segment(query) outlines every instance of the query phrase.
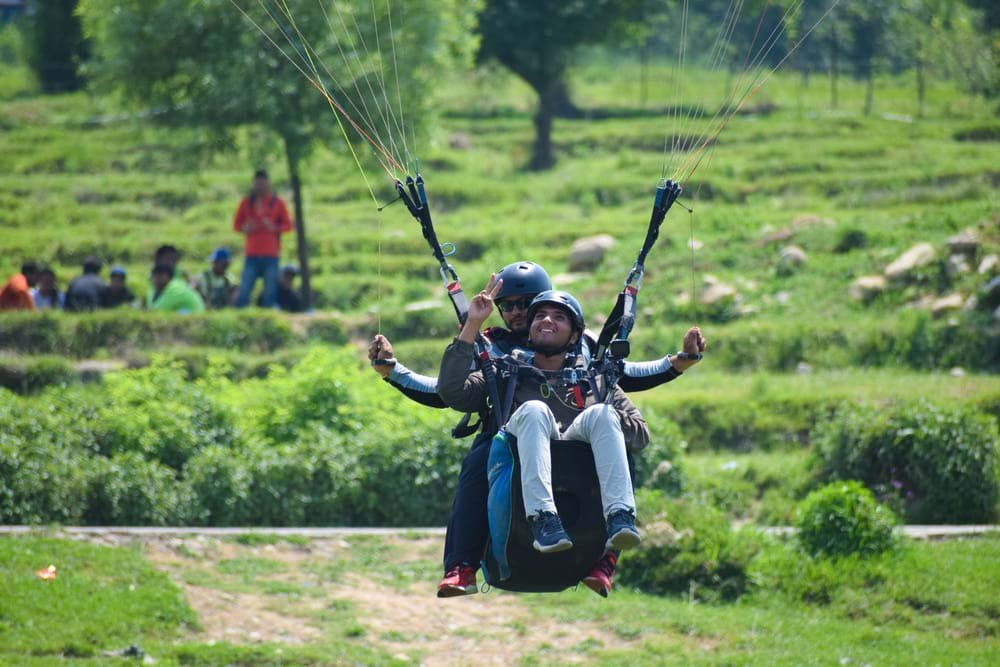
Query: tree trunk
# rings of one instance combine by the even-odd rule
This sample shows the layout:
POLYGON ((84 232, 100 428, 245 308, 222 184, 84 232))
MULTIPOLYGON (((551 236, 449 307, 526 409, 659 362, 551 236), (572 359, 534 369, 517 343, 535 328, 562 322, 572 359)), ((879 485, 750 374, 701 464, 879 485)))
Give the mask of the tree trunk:
POLYGON ((532 170, 538 171, 550 169, 555 163, 551 139, 552 126, 554 113, 553 105, 554 101, 552 91, 539 91, 539 99, 538 108, 534 117, 535 139, 531 161, 528 167, 532 170))
POLYGON ((312 307, 311 280, 308 259, 308 245, 307 241, 299 171, 299 157, 287 137, 284 142, 290 180, 293 196, 293 200, 298 260, 301 279, 301 294, 303 309, 309 311, 312 307))
POLYGON ((923 56, 918 56, 916 64, 916 75, 918 103, 917 118, 923 118, 926 94, 925 62, 923 56))
POLYGON ((648 96, 648 39, 640 49, 640 83, 639 106, 644 109, 646 107, 648 96))
POLYGON ((570 94, 568 84, 561 78, 553 84, 551 94, 552 98, 551 103, 552 114, 558 118, 569 119, 577 119, 583 117, 583 112, 572 100, 570 94))
POLYGON ((839 67, 840 50, 839 37, 835 21, 833 21, 831 27, 831 63, 830 67, 831 83, 831 105, 832 109, 836 110, 838 106, 838 89, 839 67))

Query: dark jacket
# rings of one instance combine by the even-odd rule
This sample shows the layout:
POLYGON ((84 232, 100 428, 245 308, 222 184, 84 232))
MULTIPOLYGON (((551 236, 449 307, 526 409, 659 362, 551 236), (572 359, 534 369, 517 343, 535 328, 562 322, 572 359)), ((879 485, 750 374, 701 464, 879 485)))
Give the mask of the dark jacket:
MULTIPOLYGON (((474 359, 474 345, 456 339, 446 349, 442 359, 438 382, 438 392, 442 400, 451 408, 465 412, 480 412, 486 409, 488 391, 482 372, 471 370, 474 359)), ((562 379, 564 373, 547 371, 531 367, 520 374, 515 389, 512 410, 530 400, 541 400, 550 408, 561 430, 565 430, 577 415, 596 402, 592 394, 586 396, 583 409, 576 407, 572 394, 562 395, 556 390, 542 392, 542 386, 562 379)), ((649 442, 649 430, 642 416, 619 387, 616 387, 612 403, 619 415, 626 444, 631 451, 642 450, 649 442)))
POLYGON ((88 273, 76 277, 69 283, 65 297, 65 311, 91 311, 101 307, 106 285, 102 278, 96 274, 88 273))

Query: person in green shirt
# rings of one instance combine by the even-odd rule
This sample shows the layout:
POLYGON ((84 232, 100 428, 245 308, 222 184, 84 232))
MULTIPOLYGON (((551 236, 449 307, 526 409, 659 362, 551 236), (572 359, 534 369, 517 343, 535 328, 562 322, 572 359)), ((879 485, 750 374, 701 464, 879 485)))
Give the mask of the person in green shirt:
POLYGON ((181 313, 200 313, 205 311, 204 302, 199 294, 182 280, 175 277, 174 268, 168 265, 158 264, 153 269, 151 275, 151 283, 146 302, 150 310, 160 310, 181 313))

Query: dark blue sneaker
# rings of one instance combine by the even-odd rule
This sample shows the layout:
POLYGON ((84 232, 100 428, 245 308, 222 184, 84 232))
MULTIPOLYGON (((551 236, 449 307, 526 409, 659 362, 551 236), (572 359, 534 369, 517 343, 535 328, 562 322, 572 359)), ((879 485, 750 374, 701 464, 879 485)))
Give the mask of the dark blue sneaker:
POLYGON ((529 517, 529 522, 532 528, 534 538, 533 547, 538 551, 544 553, 553 553, 567 550, 572 548, 573 544, 569 536, 564 529, 560 519, 556 513, 541 511, 534 517, 529 517))
POLYGON ((606 543, 606 549, 624 549, 633 548, 639 545, 641 537, 635 526, 635 516, 633 510, 616 510, 608 516, 606 522, 608 539, 606 543))

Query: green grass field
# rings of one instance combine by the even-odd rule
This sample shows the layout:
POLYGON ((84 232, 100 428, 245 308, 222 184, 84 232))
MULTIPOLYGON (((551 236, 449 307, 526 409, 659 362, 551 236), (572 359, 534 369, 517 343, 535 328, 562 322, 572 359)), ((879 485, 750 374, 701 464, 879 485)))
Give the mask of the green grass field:
MULTIPOLYGON (((115 548, 50 537, 3 537, 0 545, 0 659, 11 664, 112 664, 129 662, 112 654, 136 644, 159 664, 321 665, 330 664, 466 664, 501 659, 507 664, 783 664, 895 664, 912 661, 940 664, 987 665, 998 649, 997 570, 1000 541, 987 537, 943 542, 909 543, 899 556, 840 570, 840 578, 823 583, 827 601, 803 603, 801 573, 770 571, 785 587, 758 591, 733 604, 709 604, 682 598, 663 598, 621 588, 605 601, 583 588, 550 595, 516 595, 495 591, 466 600, 439 600, 431 596, 439 542, 435 538, 398 536, 313 540, 170 538, 123 541, 115 548), (42 582, 32 572, 55 563, 58 578, 42 582)), ((785 547, 774 542, 765 553, 777 558, 785 547)))

